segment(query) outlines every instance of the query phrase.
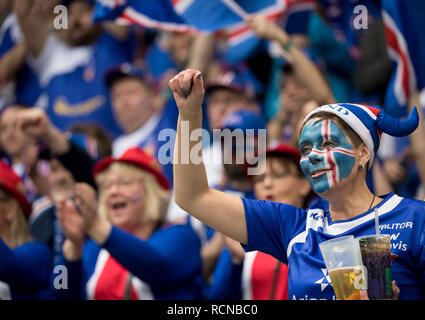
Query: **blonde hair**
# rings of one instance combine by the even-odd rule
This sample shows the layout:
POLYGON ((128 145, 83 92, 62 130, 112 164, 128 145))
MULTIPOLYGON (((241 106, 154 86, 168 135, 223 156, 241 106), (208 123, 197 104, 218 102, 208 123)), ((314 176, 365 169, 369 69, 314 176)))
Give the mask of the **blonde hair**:
MULTIPOLYGON (((107 173, 114 172, 120 175, 123 175, 142 180, 145 190, 147 202, 145 209, 145 217, 160 226, 165 221, 170 197, 170 193, 168 190, 164 190, 159 184, 153 175, 141 169, 134 165, 123 162, 117 162, 112 163, 107 169, 96 176, 96 182, 99 187, 105 180, 107 173)), ((103 198, 102 190, 100 190, 99 199, 99 212, 102 217, 109 220, 106 210, 106 207, 103 198)))
POLYGON ((6 202, 14 202, 13 208, 16 208, 16 212, 11 222, 10 220, 10 227, 8 235, 6 242, 12 249, 32 240, 30 230, 22 209, 17 200, 4 190, 0 188, 0 198, 7 198, 6 202))

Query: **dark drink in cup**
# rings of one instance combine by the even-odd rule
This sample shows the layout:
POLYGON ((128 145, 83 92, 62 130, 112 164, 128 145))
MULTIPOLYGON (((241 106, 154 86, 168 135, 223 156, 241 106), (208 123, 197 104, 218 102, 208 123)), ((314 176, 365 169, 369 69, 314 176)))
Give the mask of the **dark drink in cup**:
POLYGON ((391 259, 391 252, 390 235, 370 235, 357 238, 362 256, 363 265, 367 268, 368 286, 368 295, 371 300, 383 299, 392 299, 392 290, 391 259))

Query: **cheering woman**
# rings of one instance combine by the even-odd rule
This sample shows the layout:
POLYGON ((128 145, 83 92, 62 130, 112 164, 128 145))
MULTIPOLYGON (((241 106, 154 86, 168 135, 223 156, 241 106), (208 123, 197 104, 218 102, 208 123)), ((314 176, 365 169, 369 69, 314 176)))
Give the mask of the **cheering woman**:
POLYGON ((305 210, 290 205, 268 201, 243 199, 209 188, 203 163, 181 162, 181 157, 187 157, 187 152, 201 152, 199 145, 201 137, 194 139, 202 124, 202 114, 201 107, 204 95, 204 87, 201 73, 190 68, 178 74, 169 82, 179 109, 178 129, 174 155, 174 183, 175 201, 182 208, 211 227, 240 242, 247 251, 256 250, 268 253, 289 266, 288 299, 336 299, 319 248, 319 243, 337 237, 348 235, 360 236, 375 233, 375 220, 374 209, 377 208, 381 231, 393 237, 391 251, 396 257, 392 265, 393 278, 399 286, 399 299, 425 299, 425 202, 403 198, 391 193, 382 197, 372 194, 366 184, 366 175, 378 150, 381 132, 396 136, 405 136, 414 131, 418 124, 418 115, 415 108, 407 120, 402 121, 388 116, 380 108, 353 104, 337 104, 318 107, 305 117, 300 137, 301 167, 313 190, 328 201, 329 205, 322 205, 305 210), (183 140, 181 134, 181 126, 189 127, 189 139, 183 140))

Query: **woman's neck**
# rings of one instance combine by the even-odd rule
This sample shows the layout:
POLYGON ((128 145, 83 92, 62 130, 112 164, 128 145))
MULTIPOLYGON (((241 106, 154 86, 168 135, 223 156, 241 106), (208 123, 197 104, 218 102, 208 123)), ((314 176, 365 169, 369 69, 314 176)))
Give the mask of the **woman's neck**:
POLYGON ((332 221, 343 220, 347 220, 367 211, 374 206, 383 200, 371 193, 365 182, 359 186, 354 187, 350 188, 342 188, 336 192, 333 191, 331 195, 326 195, 325 197, 329 202, 329 210, 331 217, 332 221))
POLYGON ((132 228, 130 229, 132 230, 125 230, 132 234, 144 240, 145 240, 149 239, 154 231, 155 228, 153 223, 149 222, 144 222, 139 225, 132 228))
POLYGON ((9 228, 0 228, 0 239, 2 239, 5 244, 9 247, 11 247, 11 243, 9 241, 9 228))

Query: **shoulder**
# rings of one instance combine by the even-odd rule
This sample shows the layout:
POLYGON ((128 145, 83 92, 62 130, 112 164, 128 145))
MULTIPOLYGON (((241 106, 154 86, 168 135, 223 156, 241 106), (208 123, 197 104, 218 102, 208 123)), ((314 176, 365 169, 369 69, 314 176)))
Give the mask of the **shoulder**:
MULTIPOLYGON (((246 214, 248 212, 255 212, 267 214, 274 214, 279 216, 284 215, 296 215, 305 214, 306 210, 290 205, 284 203, 280 203, 271 201, 259 200, 252 199, 242 198, 243 203, 246 214)), ((315 208, 309 208, 310 210, 315 208)))
POLYGON ((175 244, 183 242, 185 243, 189 242, 196 243, 200 245, 200 241, 198 236, 196 232, 189 221, 189 216, 185 221, 181 223, 168 223, 163 225, 162 227, 155 231, 150 240, 154 242, 166 243, 170 241, 175 244))
POLYGON ((24 257, 29 258, 36 258, 38 262, 48 258, 48 260, 52 259, 52 253, 50 248, 45 244, 39 241, 32 241, 23 244, 19 246, 14 249, 14 252, 17 257, 24 258, 24 257))
POLYGON ((405 211, 404 215, 412 214, 421 216, 425 218, 425 201, 409 198, 405 198, 395 194, 391 196, 391 198, 387 201, 386 205, 390 207, 391 207, 392 211, 405 211))
POLYGON ((37 221, 43 217, 48 216, 54 214, 54 205, 50 199, 46 196, 42 196, 37 198, 36 198, 32 205, 32 211, 30 215, 29 220, 30 225, 34 224, 37 221))

